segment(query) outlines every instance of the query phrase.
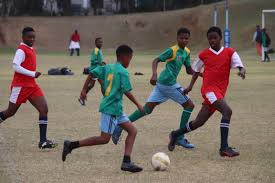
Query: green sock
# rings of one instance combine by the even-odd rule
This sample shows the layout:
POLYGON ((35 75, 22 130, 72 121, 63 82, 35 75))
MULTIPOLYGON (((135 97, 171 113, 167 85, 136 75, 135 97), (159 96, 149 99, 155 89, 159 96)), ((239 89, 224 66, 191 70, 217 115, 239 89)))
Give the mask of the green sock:
POLYGON ((150 114, 152 111, 150 108, 145 105, 144 107, 143 105, 143 108, 146 113, 146 114, 143 113, 139 110, 137 110, 129 116, 129 118, 131 122, 134 122, 139 119, 146 115, 150 114))
MULTIPOLYGON (((188 122, 190 117, 193 110, 194 109, 184 109, 184 112, 183 110, 181 118, 180 127, 181 129, 185 128, 187 123, 188 122)), ((178 137, 179 139, 184 137, 184 134, 178 137)))

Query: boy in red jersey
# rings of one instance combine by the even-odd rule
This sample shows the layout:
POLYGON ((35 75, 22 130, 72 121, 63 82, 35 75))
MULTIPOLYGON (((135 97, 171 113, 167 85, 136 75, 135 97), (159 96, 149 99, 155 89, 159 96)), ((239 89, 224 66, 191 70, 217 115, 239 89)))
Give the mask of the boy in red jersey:
POLYGON ((32 47, 35 41, 35 32, 33 28, 29 27, 25 27, 22 32, 22 38, 23 42, 19 46, 16 52, 13 62, 13 68, 15 71, 13 80, 11 86, 11 90, 8 108, 0 113, 0 123, 1 123, 8 118, 13 116, 17 111, 21 105, 21 104, 26 102, 27 100, 38 110, 39 114, 40 141, 38 145, 40 149, 53 148, 57 146, 57 144, 51 141, 46 138, 47 130, 47 125, 48 121, 47 117, 48 109, 47 103, 43 92, 34 80, 42 74, 40 72, 36 72, 36 54, 34 48, 32 47))
POLYGON ((179 136, 194 130, 200 127, 211 117, 213 113, 217 110, 222 114, 222 117, 220 125, 221 137, 220 155, 223 156, 233 157, 239 155, 239 153, 228 145, 228 134, 230 121, 232 113, 231 109, 228 105, 224 98, 226 93, 227 87, 229 83, 230 69, 233 68, 238 68, 239 70, 238 75, 244 79, 246 72, 241 60, 239 56, 235 50, 231 48, 225 48, 221 46, 222 32, 220 28, 216 27, 212 27, 207 31, 207 36, 210 46, 211 47, 202 51, 199 55, 199 59, 194 63, 193 68, 195 72, 190 83, 189 87, 186 88, 184 92, 185 94, 189 93, 192 89, 201 71, 203 71, 203 82, 202 86, 201 91, 204 101, 201 109, 195 120, 187 123, 185 128, 179 129, 170 133, 170 141, 168 145, 168 149, 172 151, 174 150, 177 138, 179 136))

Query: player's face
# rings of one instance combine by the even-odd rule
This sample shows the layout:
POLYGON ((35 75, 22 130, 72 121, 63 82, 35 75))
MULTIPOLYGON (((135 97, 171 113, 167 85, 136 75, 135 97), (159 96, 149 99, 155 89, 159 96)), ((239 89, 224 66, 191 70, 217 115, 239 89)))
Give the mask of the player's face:
POLYGON ((124 55, 121 55, 122 64, 124 68, 128 68, 129 65, 132 58, 133 54, 128 54, 124 55))
POLYGON ((178 35, 177 38, 178 45, 182 48, 183 48, 188 44, 190 36, 188 33, 182 33, 178 35))
POLYGON ((98 39, 96 42, 96 47, 101 48, 103 45, 103 40, 102 39, 98 39))
POLYGON ((25 33, 22 38, 24 43, 31 47, 32 47, 35 41, 35 32, 31 31, 26 33, 25 33))
POLYGON ((216 50, 220 49, 221 45, 221 41, 222 39, 217 32, 210 32, 207 36, 209 42, 209 46, 210 45, 212 49, 216 50))

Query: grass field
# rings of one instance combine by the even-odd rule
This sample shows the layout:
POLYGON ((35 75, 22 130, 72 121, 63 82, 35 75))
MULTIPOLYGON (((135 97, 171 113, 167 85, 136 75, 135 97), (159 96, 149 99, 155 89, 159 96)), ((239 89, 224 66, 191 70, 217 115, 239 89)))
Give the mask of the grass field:
MULTIPOLYGON (((197 146, 194 150, 189 150, 178 148, 172 153, 167 151, 168 133, 178 127, 182 108, 173 102, 168 102, 158 107, 151 115, 139 120, 136 124, 139 131, 133 153, 133 160, 144 168, 143 172, 136 174, 120 172, 120 166, 124 145, 114 146, 110 141, 109 145, 78 149, 69 155, 65 164, 61 160, 61 153, 64 139, 76 139, 99 134, 99 119, 98 106, 101 96, 98 85, 89 95, 87 107, 80 106, 77 99, 86 76, 82 75, 82 68, 88 64, 88 54, 80 57, 71 57, 60 54, 50 54, 38 55, 38 70, 46 74, 49 67, 62 66, 68 66, 75 72, 75 76, 62 77, 55 77, 44 75, 37 80, 45 92, 47 97, 49 108, 49 124, 48 137, 60 143, 57 149, 47 152, 42 152, 37 148, 38 132, 38 115, 34 108, 28 103, 20 108, 16 116, 1 124, 0 131, 0 183, 17 182, 52 182, 62 183, 67 182, 145 182, 173 182, 177 183, 184 182, 261 182, 270 183, 275 181, 275 110, 274 90, 275 86, 275 62, 267 63, 260 63, 254 54, 247 52, 241 54, 247 68, 247 79, 243 81, 236 76, 236 71, 232 71, 231 82, 227 96, 227 100, 233 110, 232 124, 230 130, 230 143, 241 151, 241 156, 233 159, 221 158, 218 153, 220 139, 219 132, 219 122, 221 115, 216 113, 205 126, 192 133, 188 134, 188 138, 197 146), (170 157, 171 165, 167 172, 154 172, 150 164, 151 155, 159 151, 167 152, 170 157)), ((134 58, 129 70, 134 88, 133 92, 141 103, 145 102, 152 89, 148 81, 151 74, 151 62, 155 55, 138 53, 134 58), (143 72, 144 76, 134 76, 134 72, 143 72)), ((13 54, 1 55, 0 64, 0 109, 5 109, 8 103, 9 87, 12 77, 11 62, 13 54)), ((200 81, 190 94, 196 106, 191 118, 194 118, 200 108, 201 100, 199 89, 200 81)), ((128 115, 135 110, 135 106, 125 98, 125 111, 128 115)), ((179 82, 186 86, 191 78, 182 72, 179 82)), ((115 58, 109 55, 105 58, 109 63, 115 58)))

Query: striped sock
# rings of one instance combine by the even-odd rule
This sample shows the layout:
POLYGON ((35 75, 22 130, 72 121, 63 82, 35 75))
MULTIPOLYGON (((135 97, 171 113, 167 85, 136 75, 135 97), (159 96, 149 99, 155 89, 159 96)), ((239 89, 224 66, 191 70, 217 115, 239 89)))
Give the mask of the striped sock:
POLYGON ((177 138, 193 130, 194 130, 192 123, 192 121, 188 123, 185 124, 187 125, 183 128, 180 128, 172 133, 173 137, 177 138))
POLYGON ((40 138, 40 142, 45 142, 47 139, 46 134, 47 136, 47 127, 48 121, 47 117, 40 117, 39 120, 40 138))
POLYGON ((228 136, 229 128, 230 120, 226 119, 222 119, 220 125, 221 140, 221 144, 220 149, 222 149, 222 150, 226 148, 227 146, 228 148, 228 136))

